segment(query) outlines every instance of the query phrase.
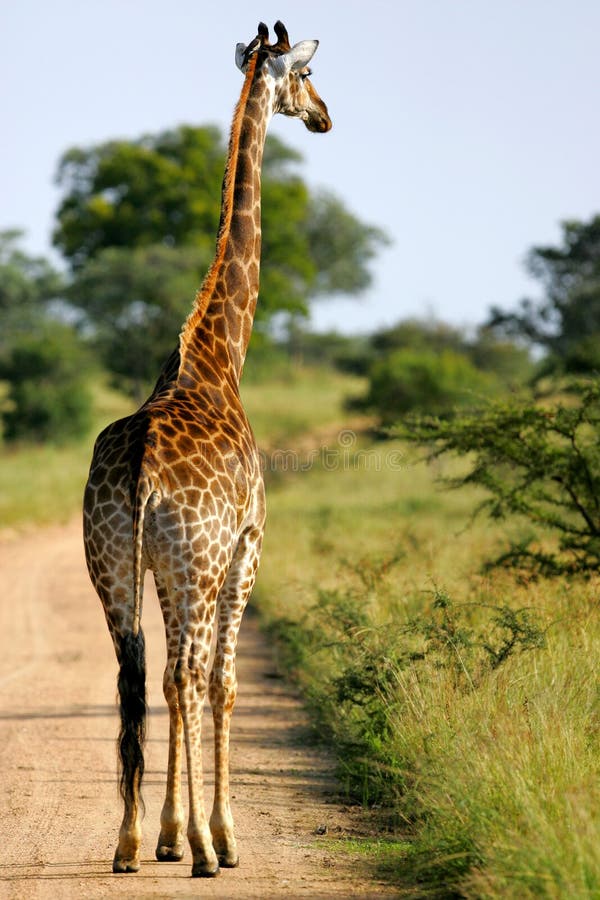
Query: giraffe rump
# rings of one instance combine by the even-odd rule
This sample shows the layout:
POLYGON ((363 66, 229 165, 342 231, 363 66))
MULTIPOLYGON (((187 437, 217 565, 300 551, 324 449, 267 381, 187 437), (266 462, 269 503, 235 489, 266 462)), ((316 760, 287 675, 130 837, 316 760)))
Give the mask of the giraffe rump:
POLYGON ((140 628, 137 634, 130 633, 118 638, 118 653, 119 661, 118 690, 120 714, 120 729, 118 739, 118 745, 120 769, 120 793, 125 802, 130 802, 138 794, 144 771, 144 750, 147 708, 146 701, 146 674, 144 633, 140 628))

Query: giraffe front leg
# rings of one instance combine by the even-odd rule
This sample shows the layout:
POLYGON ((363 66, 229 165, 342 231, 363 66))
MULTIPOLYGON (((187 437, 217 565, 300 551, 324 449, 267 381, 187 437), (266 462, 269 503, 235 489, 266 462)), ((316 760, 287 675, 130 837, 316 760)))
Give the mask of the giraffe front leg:
POLYGON ((161 828, 156 849, 156 857, 158 861, 180 861, 184 854, 184 816, 181 795, 181 763, 183 736, 183 724, 179 704, 177 688, 167 668, 163 683, 164 694, 168 705, 170 721, 169 738, 169 751, 166 795, 161 814, 161 828))

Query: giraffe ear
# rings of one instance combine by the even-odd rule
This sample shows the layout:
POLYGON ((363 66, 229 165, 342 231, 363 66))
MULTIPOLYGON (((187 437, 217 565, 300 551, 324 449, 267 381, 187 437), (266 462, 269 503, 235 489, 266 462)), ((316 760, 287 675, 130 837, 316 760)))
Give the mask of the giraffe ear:
POLYGON ((236 66, 242 71, 244 71, 244 62, 245 58, 246 44, 242 43, 237 43, 235 51, 235 58, 236 66))
POLYGON ((308 65, 315 53, 319 44, 319 40, 305 40, 294 45, 285 55, 290 61, 290 68, 296 70, 303 68, 308 65))
POLYGON ((305 68, 312 58, 319 44, 318 40, 306 40, 295 44, 289 51, 276 57, 272 57, 270 60, 271 67, 275 75, 281 76, 290 71, 305 68))

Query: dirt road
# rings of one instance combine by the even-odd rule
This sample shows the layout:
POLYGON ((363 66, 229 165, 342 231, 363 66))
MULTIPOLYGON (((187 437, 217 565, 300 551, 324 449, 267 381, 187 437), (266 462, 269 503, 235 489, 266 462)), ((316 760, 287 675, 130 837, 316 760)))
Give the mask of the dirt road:
MULTIPOLYGON (((329 760, 302 741, 305 722, 299 703, 273 674, 268 649, 251 615, 243 622, 238 665, 240 689, 232 733, 232 802, 241 857, 240 868, 225 871, 215 880, 192 880, 190 849, 181 863, 157 863, 153 855, 164 788, 168 722, 161 687, 164 652, 162 625, 150 581, 147 585, 143 620, 148 649, 150 723, 145 784, 146 817, 141 870, 138 874, 114 876, 109 872, 122 809, 116 793, 115 737, 117 726, 115 698, 116 665, 99 603, 89 583, 83 560, 79 523, 0 540, 0 897, 22 900, 30 898, 178 897, 195 896, 230 898, 391 896, 389 887, 364 880, 356 860, 331 848, 331 838, 345 834, 353 827, 350 815, 333 799, 329 760)), ((212 788, 210 714, 206 715, 207 801, 212 788)))

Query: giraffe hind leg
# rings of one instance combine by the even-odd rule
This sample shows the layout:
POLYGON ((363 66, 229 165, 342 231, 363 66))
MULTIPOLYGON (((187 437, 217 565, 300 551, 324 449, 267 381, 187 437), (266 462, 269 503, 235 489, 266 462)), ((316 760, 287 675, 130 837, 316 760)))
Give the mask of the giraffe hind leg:
POLYGON ((158 862, 180 861, 184 854, 184 816, 181 793, 181 764, 183 737, 183 724, 176 687, 170 680, 166 671, 163 683, 163 688, 168 707, 170 724, 169 731, 169 750, 166 797, 162 808, 160 820, 161 826, 155 853, 158 862))
POLYGON ((130 633, 115 638, 119 662, 118 689, 121 726, 118 741, 119 760, 121 769, 120 790, 125 806, 123 819, 119 834, 119 840, 113 863, 113 873, 138 872, 140 865, 139 855, 141 839, 140 809, 141 803, 140 790, 144 769, 144 749, 146 716, 147 712, 145 683, 146 677, 144 633, 140 630, 137 635, 130 633))
MULTIPOLYGON (((180 861, 184 854, 184 813, 182 801, 182 775, 183 723, 177 690, 170 673, 170 668, 168 664, 163 679, 163 690, 169 713, 169 747, 166 794, 160 817, 161 827, 155 853, 159 862, 180 861)), ((155 581, 162 610, 168 610, 168 592, 162 580, 155 572, 155 581)))
POLYGON ((192 877, 215 877, 219 872, 218 860, 214 850, 204 808, 201 724, 207 682, 206 671, 208 664, 217 591, 217 584, 204 595, 199 595, 194 573, 180 572, 176 579, 169 579, 159 592, 167 639, 167 662, 162 687, 169 706, 170 726, 169 768, 167 778, 167 792, 161 815, 161 828, 156 855, 163 860, 172 854, 179 856, 183 835, 183 810, 181 802, 181 759, 184 747, 187 760, 189 805, 187 835, 193 859, 192 877))

